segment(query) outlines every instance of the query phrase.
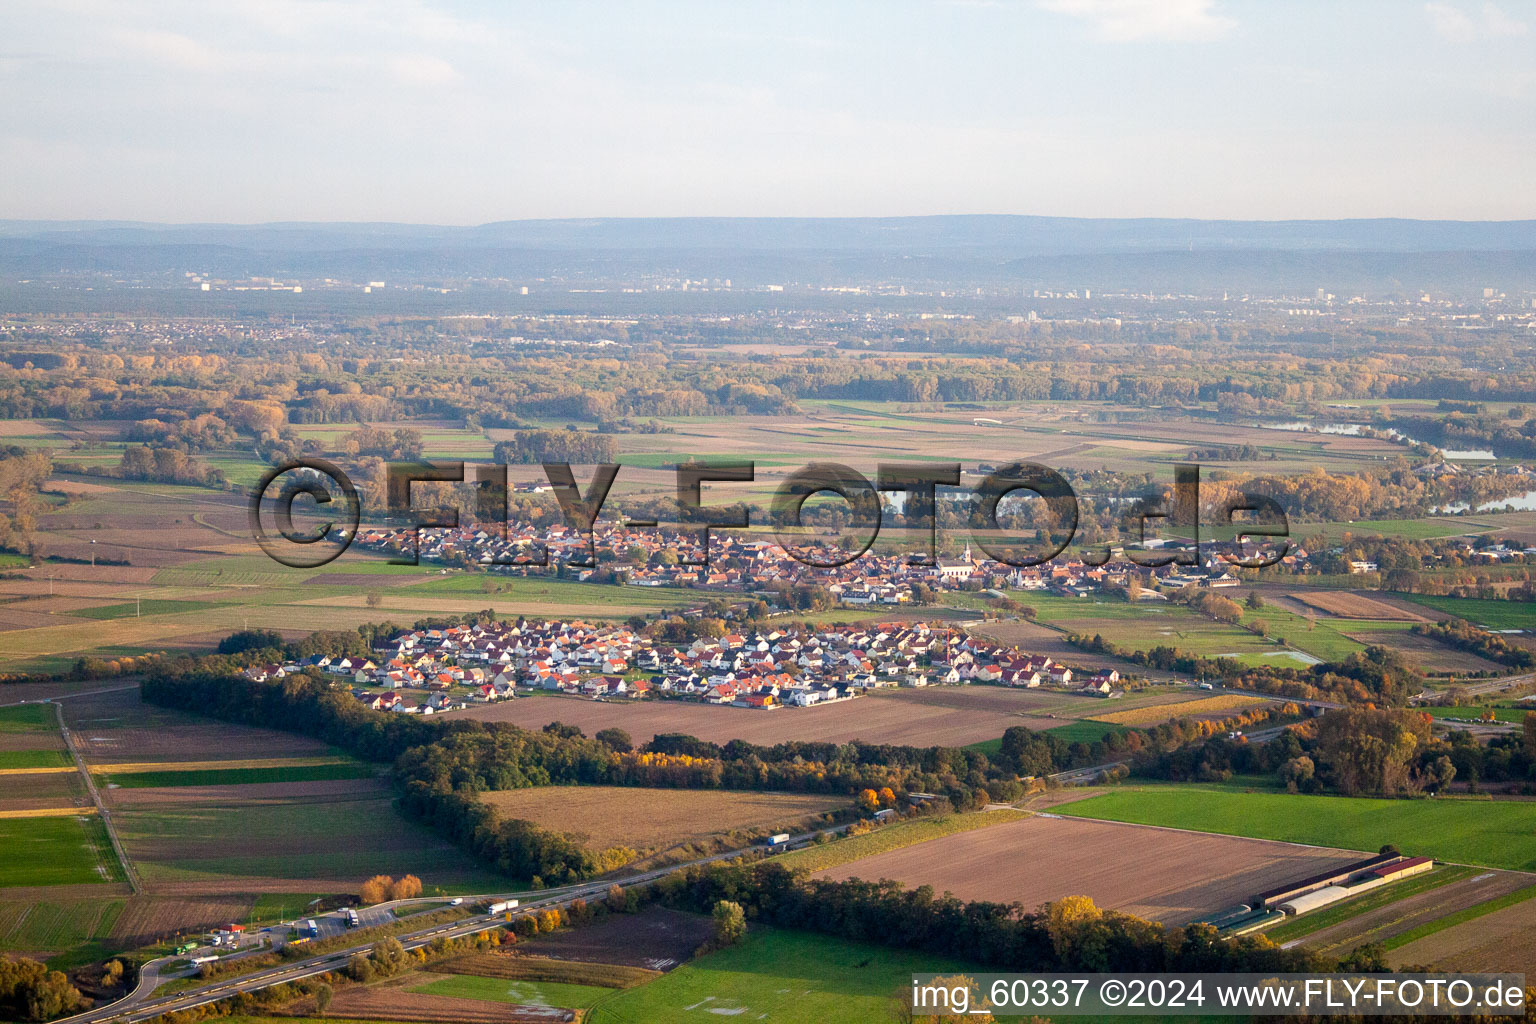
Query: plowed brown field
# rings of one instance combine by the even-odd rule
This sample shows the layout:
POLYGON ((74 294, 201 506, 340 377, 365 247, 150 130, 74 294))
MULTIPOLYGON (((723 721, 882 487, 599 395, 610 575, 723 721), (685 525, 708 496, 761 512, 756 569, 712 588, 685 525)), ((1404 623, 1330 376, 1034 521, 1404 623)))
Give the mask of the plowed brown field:
POLYGON ((898 880, 909 886, 928 884, 964 899, 1022 903, 1028 909, 1070 895, 1088 895, 1100 908, 1120 910, 1169 924, 1179 924, 1242 901, 1255 892, 1327 869, 1331 865, 1359 858, 1360 854, 1240 838, 1039 815, 1026 819, 957 834, 876 855, 818 873, 817 877, 898 880))
POLYGON ((765 746, 789 740, 844 742, 856 739, 874 743, 960 746, 995 738, 1015 724, 1043 730, 1062 722, 1028 714, 1029 706, 1021 699, 1015 712, 930 706, 892 694, 867 697, 813 708, 787 708, 769 711, 668 701, 604 702, 553 696, 539 696, 470 709, 451 714, 490 721, 507 721, 535 729, 557 720, 580 727, 588 735, 612 726, 626 730, 637 742, 648 740, 657 733, 682 732, 719 744, 737 738, 765 746))

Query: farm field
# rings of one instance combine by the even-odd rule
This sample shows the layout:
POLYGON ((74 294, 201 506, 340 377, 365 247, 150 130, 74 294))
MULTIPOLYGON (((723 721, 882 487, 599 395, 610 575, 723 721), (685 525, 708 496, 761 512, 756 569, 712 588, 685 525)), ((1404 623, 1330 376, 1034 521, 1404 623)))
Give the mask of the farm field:
POLYGON ((108 939, 126 904, 125 899, 69 900, 12 900, 0 898, 0 951, 51 958, 62 955, 72 962, 90 962, 92 953, 110 946, 108 939))
POLYGON ((1021 903, 1028 909, 1070 895, 1088 895, 1102 908, 1120 910, 1173 925, 1241 901, 1254 892, 1327 869, 1330 864, 1346 862, 1359 854, 1252 840, 1142 828, 1039 814, 879 854, 816 873, 816 877, 877 879, 891 878, 912 886, 931 883, 938 892, 950 891, 962 899, 1021 903), (1132 850, 1139 866, 1134 872, 1125 868, 1132 850))
POLYGON ((648 850, 744 830, 760 830, 773 826, 790 826, 851 803, 848 798, 838 795, 596 786, 556 786, 482 793, 482 799, 507 817, 525 819, 550 829, 584 836, 587 844, 598 849, 619 845, 648 850))
MULTIPOLYGON (((410 987, 421 983, 428 975, 411 973, 384 982, 365 986, 346 986, 338 990, 323 1019, 327 1021, 356 1017, 374 1021, 389 1019, 398 1016, 413 1021, 455 1024, 527 1024, 531 1016, 514 1003, 410 991, 410 987)), ((303 1000, 300 1005, 313 1009, 313 1000, 303 1000)))
POLYGON ((875 855, 913 846, 960 833, 1022 819, 1027 814, 1010 808, 935 816, 926 816, 892 823, 861 835, 845 837, 781 855, 777 861, 788 868, 819 872, 875 855))
MULTIPOLYGON (((1231 694, 1223 694, 1179 703, 1171 706, 1176 712, 1178 717, 1219 718, 1233 713, 1250 710, 1273 702, 1262 698, 1231 694)), ((1125 726, 1141 726, 1154 725, 1167 720, 1166 705, 1131 709, 1107 711, 1096 716, 1096 721, 1125 726)))
POLYGON ((64 751, 52 749, 0 749, 0 775, 9 771, 21 772, 28 770, 58 768, 72 769, 73 762, 64 751))
POLYGON ((912 973, 929 971, 978 973, 974 967, 928 955, 806 933, 754 927, 742 944, 701 957, 641 987, 615 992, 590 1011, 590 1024, 634 1024, 653 1021, 702 1022, 736 1018, 779 1024, 824 1024, 829 1021, 896 1022, 896 997, 909 986, 912 973))
POLYGON ((543 694, 454 712, 448 718, 467 717, 485 721, 508 721, 529 728, 541 728, 554 720, 577 726, 589 736, 604 728, 615 727, 626 729, 637 743, 648 740, 658 733, 681 732, 718 744, 737 738, 764 745, 791 740, 842 742, 858 739, 873 743, 959 746, 1000 736, 1009 726, 1022 725, 1041 730, 1059 723, 1030 714, 1026 693, 1022 690, 1014 712, 965 710, 931 706, 904 695, 915 691, 877 695, 811 708, 786 708, 768 711, 674 701, 602 702, 543 694))
POLYGON ((614 914, 587 926, 530 937, 519 945, 519 950, 535 955, 586 964, 615 965, 662 971, 668 970, 690 959, 711 932, 711 921, 704 916, 652 906, 636 914, 614 914))
POLYGON ((1313 524, 1298 524, 1292 533, 1296 536, 1321 534, 1336 542, 1348 534, 1358 537, 1374 535, 1402 537, 1413 540, 1431 539, 1483 532, 1484 528, 1475 523, 1461 523, 1454 519, 1434 518, 1417 519, 1367 520, 1313 524))
POLYGON ((1425 616, 1417 615, 1395 604, 1388 603, 1372 595, 1361 593, 1314 590, 1291 591, 1287 596, 1325 614, 1342 618, 1410 622, 1425 621, 1425 616))
POLYGON ((87 885, 95 883, 116 882, 123 880, 122 869, 115 857, 102 822, 94 814, 73 817, 37 817, 0 819, 0 862, 5 868, 0 874, 0 888, 87 885))
POLYGON ((1536 606, 1526 602, 1420 595, 1402 595, 1407 599, 1425 607, 1466 620, 1488 629, 1497 630, 1521 629, 1526 630, 1536 630, 1536 606))
POLYGON ((109 795, 121 839, 152 894, 185 896, 292 891, 347 891, 370 875, 414 873, 421 877, 429 892, 504 885, 506 881, 479 866, 455 847, 399 816, 383 783, 361 780, 244 786, 112 790, 109 795))
MULTIPOLYGON (((36 704, 22 704, 0 708, 0 735, 13 736, 31 734, 45 734, 58 738, 58 727, 55 712, 51 706, 36 704)), ((13 696, 9 687, 0 690, 0 699, 7 699, 13 696)), ((27 699, 18 695, 18 699, 27 699)))
POLYGON ((1349 638, 1362 644, 1389 647, 1430 674, 1461 676, 1475 672, 1483 672, 1498 675, 1508 671, 1497 663, 1466 651, 1461 651, 1433 638, 1415 634, 1406 629, 1382 630, 1362 623, 1360 628, 1349 628, 1347 634, 1349 638))
POLYGON ((75 698, 64 703, 66 718, 78 745, 94 771, 110 773, 119 765, 156 764, 163 770, 177 770, 178 764, 259 759, 317 757, 331 753, 323 743, 291 733, 234 725, 142 703, 136 688, 75 698))
POLYGON ((404 989, 411 993, 482 1000, 523 1005, 572 1008, 587 1008, 613 993, 614 989, 599 986, 507 979, 462 974, 438 975, 423 971, 415 978, 419 982, 404 989))
POLYGON ((98 774, 100 781, 113 788, 168 788, 188 786, 226 786, 277 783, 290 783, 370 778, 379 773, 377 767, 357 762, 342 762, 331 764, 275 764, 261 767, 217 768, 200 768, 189 770, 168 770, 118 771, 98 774))
POLYGON ((1373 850, 1392 842, 1407 852, 1453 862, 1519 870, 1536 870, 1536 836, 1529 827, 1530 806, 1519 802, 1457 800, 1394 800, 1244 791, 1238 787, 1211 785, 1136 785, 1056 807, 1060 814, 1351 849, 1373 850))
POLYGON ((1459 971, 1499 971, 1536 973, 1536 900, 1526 899, 1513 905, 1450 927, 1400 946, 1388 953, 1391 965, 1427 964, 1434 970, 1459 971))
POLYGON ((1102 737, 1103 731, 1076 725, 1078 718, 1101 718, 1107 712, 1157 708, 1144 717, 1151 723, 1183 715, 1186 703, 1202 699, 1202 692, 1189 688, 1152 687, 1113 701, 1050 690, 969 685, 898 689, 818 707, 765 711, 674 701, 596 701, 552 695, 537 695, 451 713, 451 717, 469 717, 486 721, 508 721, 532 729, 557 721, 577 726, 589 735, 608 727, 625 728, 638 743, 658 733, 683 732, 718 744, 737 738, 765 745, 791 740, 845 742, 856 739, 872 743, 963 746, 995 740, 1010 727, 1021 726, 1040 731, 1069 726, 1091 741, 1102 737))

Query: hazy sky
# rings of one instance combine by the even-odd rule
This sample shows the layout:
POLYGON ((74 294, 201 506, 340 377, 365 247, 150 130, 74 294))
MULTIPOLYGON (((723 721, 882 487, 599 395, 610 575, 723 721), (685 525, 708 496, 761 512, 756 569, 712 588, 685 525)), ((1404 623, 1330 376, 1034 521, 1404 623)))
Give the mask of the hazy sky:
POLYGON ((956 213, 1263 218, 1390 216, 1499 219, 1536 216, 1536 0, 1282 0, 993 0, 755 3, 733 1, 460 3, 419 0, 4 0, 0 8, 0 217, 188 221, 379 220, 466 224, 513 218, 706 215, 902 215, 956 213))

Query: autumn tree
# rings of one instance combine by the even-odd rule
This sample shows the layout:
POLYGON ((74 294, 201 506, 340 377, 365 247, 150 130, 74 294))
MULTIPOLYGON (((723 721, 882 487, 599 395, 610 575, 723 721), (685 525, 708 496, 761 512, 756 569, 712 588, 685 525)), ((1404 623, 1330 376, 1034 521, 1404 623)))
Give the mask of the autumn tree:
POLYGON ((364 882, 359 891, 361 901, 366 904, 375 904, 384 902, 391 898, 390 894, 395 884, 394 879, 387 875, 376 875, 364 882))
POLYGON ((390 900, 399 900, 410 899, 420 895, 423 887, 420 879, 412 874, 407 874, 398 880, 391 883, 388 888, 390 900))
POLYGON ((878 809, 880 805, 878 794, 872 789, 864 789, 858 795, 856 799, 856 805, 861 811, 868 812, 872 812, 878 809))

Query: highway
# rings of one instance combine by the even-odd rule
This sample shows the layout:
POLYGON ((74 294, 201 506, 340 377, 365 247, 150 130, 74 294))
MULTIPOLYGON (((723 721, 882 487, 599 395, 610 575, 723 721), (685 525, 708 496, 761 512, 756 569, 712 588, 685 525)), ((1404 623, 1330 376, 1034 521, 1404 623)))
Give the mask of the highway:
MULTIPOLYGON (((133 1024, 170 1012, 190 1009, 240 994, 341 970, 355 955, 368 953, 374 943, 380 940, 376 937, 344 949, 225 979, 155 998, 152 991, 169 977, 161 972, 165 966, 181 957, 165 957, 148 963, 141 969, 139 983, 131 993, 111 1004, 52 1022, 56 1024, 133 1024)), ((683 868, 733 858, 765 847, 757 846, 727 851, 699 859, 630 876, 532 892, 488 894, 462 897, 466 905, 513 899, 521 901, 512 916, 570 905, 577 899, 596 900, 605 896, 612 885, 627 888, 647 883, 683 868)), ((438 938, 457 938, 482 932, 504 922, 508 913, 493 915, 483 914, 394 936, 408 952, 419 948, 438 938)), ((794 835, 785 846, 794 847, 821 834, 837 834, 847 829, 848 824, 794 835)), ((421 903, 418 898, 403 903, 421 903)))

